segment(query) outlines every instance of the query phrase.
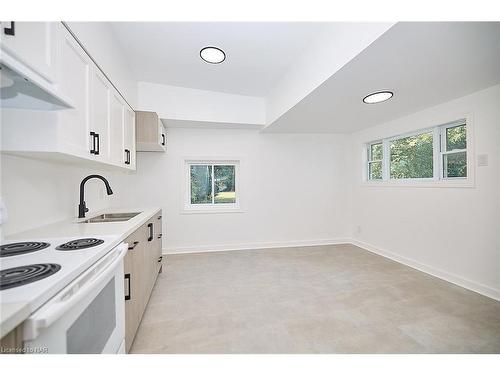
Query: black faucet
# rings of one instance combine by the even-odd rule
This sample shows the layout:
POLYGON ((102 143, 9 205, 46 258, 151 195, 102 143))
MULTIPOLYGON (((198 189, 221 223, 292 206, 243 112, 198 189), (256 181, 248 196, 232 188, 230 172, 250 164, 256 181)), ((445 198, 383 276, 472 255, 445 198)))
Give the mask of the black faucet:
POLYGON ((83 179, 80 185, 80 200, 78 208, 79 215, 78 218, 83 218, 85 217, 85 213, 88 212, 88 208, 86 208, 86 204, 84 200, 84 186, 86 182, 90 179, 95 178, 101 179, 104 183, 106 187, 107 193, 107 195, 112 195, 113 193, 112 189, 111 188, 107 179, 99 175, 89 175, 83 179))

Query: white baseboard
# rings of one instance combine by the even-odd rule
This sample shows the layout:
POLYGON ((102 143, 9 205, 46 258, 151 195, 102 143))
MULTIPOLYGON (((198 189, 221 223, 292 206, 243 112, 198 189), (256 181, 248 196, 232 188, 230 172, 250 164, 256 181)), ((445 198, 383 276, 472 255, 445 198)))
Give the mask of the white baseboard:
POLYGON ((180 247, 174 247, 163 249, 163 254, 167 255, 170 254, 191 253, 224 251, 245 250, 257 249, 274 248, 296 247, 307 246, 314 246, 351 243, 349 238, 336 238, 334 239, 306 240, 271 242, 260 242, 250 243, 234 244, 216 245, 202 246, 180 247))
POLYGON ((462 287, 496 300, 500 300, 500 290, 492 288, 483 284, 470 280, 449 272, 424 264, 414 260, 374 246, 365 242, 354 239, 350 239, 349 242, 354 245, 371 252, 377 254, 408 266, 462 287))
POLYGON ((376 254, 382 256, 449 282, 499 301, 500 301, 500 290, 492 288, 483 284, 467 279, 457 275, 419 262, 414 260, 377 247, 362 241, 350 238, 336 238, 332 239, 308 240, 273 242, 264 242, 220 245, 181 247, 174 247, 163 249, 163 255, 174 254, 229 251, 258 249, 294 247, 345 244, 351 244, 376 254))

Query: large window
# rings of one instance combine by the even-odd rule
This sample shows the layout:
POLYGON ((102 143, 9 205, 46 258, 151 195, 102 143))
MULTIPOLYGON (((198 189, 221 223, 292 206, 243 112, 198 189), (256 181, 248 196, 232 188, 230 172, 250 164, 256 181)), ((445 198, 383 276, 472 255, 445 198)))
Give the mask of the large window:
POLYGON ((369 142, 366 146, 367 154, 366 165, 366 179, 370 181, 409 180, 432 181, 440 180, 461 179, 467 178, 467 128, 465 120, 407 134, 384 139, 380 141, 369 142))
POLYGON ((226 208, 234 208, 238 203, 237 188, 238 162, 187 162, 187 183, 188 187, 187 192, 187 208, 195 209, 226 208))

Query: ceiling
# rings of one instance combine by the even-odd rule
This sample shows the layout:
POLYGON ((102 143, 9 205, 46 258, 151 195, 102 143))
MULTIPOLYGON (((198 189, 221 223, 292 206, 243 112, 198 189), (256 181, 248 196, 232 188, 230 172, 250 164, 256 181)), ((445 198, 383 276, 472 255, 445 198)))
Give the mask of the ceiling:
POLYGON ((233 23, 229 22, 112 22, 110 24, 137 80, 149 82, 236 94, 265 97, 290 67, 294 60, 325 27, 324 23, 272 22, 274 23, 250 22, 233 23), (199 51, 205 46, 217 46, 226 52, 226 62, 217 65, 205 63, 199 56, 199 51))
POLYGON ((263 131, 270 132, 289 132, 348 133, 392 120, 500 83, 500 22, 482 23, 468 22, 426 23, 398 23, 380 37, 321 85, 263 131), (362 102, 363 97, 369 93, 384 89, 394 91, 394 97, 389 101, 377 104, 367 105, 362 102))

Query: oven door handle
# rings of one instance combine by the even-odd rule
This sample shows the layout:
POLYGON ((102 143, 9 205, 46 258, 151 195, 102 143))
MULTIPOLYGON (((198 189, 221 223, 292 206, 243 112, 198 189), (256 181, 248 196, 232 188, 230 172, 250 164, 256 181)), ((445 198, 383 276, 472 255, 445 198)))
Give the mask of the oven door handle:
POLYGON ((40 330, 44 329, 50 326, 91 292, 103 281, 116 271, 116 267, 122 260, 127 252, 128 244, 122 243, 105 256, 89 269, 85 271, 41 308, 33 314, 24 322, 23 335, 24 340, 34 340, 39 334, 40 330))

